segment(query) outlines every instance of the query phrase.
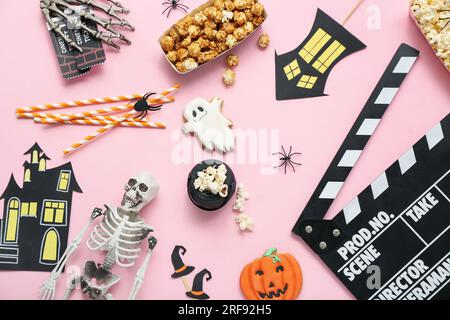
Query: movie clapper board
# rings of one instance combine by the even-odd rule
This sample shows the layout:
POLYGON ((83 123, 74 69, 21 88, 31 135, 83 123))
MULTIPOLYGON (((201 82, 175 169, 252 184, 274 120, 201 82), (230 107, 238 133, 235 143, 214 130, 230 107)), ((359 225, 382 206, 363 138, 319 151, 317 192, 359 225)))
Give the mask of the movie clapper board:
POLYGON ((418 51, 404 44, 397 51, 378 84, 333 160, 292 231, 303 239, 351 292, 357 299, 384 300, 425 300, 450 298, 450 114, 434 127, 331 220, 322 220, 339 192, 381 119, 418 56, 418 51))

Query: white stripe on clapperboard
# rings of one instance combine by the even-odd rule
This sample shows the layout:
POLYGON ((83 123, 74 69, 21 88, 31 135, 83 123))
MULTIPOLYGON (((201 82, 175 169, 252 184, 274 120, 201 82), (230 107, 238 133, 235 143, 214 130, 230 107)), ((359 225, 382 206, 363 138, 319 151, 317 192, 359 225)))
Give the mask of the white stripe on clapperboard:
MULTIPOLYGON (((444 139, 443 129, 442 128, 441 123, 439 123, 426 134, 426 138, 429 150, 432 150, 438 143, 444 139)), ((398 159, 398 161, 402 175, 406 173, 416 162, 416 158, 414 150, 414 147, 412 147, 398 159)), ((385 191, 389 188, 389 185, 385 171, 371 184, 372 193, 375 200, 385 191)), ((346 223, 349 223, 362 212, 360 206, 358 197, 355 197, 343 210, 346 223)))
MULTIPOLYGON (((450 173, 450 170, 449 170, 441 177, 423 193, 416 199, 401 213, 394 219, 382 230, 375 236, 363 247, 358 252, 362 252, 370 245, 393 224, 405 213, 418 201, 426 195, 430 190, 450 173)), ((357 253, 345 263, 342 267, 338 269, 338 273, 342 271, 345 267, 357 257, 359 253, 357 253)), ((443 234, 441 233, 438 237, 431 242, 430 242, 426 248, 430 246, 433 242, 443 234)), ((446 229, 447 230, 450 226, 446 229)))
POLYGON ((449 253, 442 258, 434 265, 421 277, 412 285, 400 296, 399 296, 398 300, 400 300, 414 288, 419 283, 427 276, 433 271, 437 268, 437 266, 441 264, 441 262, 448 258, 450 255, 450 253, 449 253))
MULTIPOLYGON (((344 184, 344 181, 329 181, 327 183, 319 196, 319 199, 335 199, 344 184)), ((377 118, 365 118, 362 123, 356 134, 358 136, 372 136, 378 126, 381 119, 377 118)), ((346 150, 337 166, 342 167, 353 168, 364 150, 346 150)), ((383 87, 374 103, 377 104, 390 105, 399 89, 398 87, 383 87)), ((397 74, 401 73, 406 74, 409 72, 417 58, 416 56, 406 56, 400 58, 392 73, 397 74)), ((361 211, 358 198, 354 198, 344 210, 344 214, 347 224, 362 212, 361 211)), ((375 199, 385 191, 389 186, 384 172, 372 185, 373 194, 375 199)), ((411 159, 405 159, 411 165, 411 159)), ((404 165, 402 168, 406 168, 404 165)))

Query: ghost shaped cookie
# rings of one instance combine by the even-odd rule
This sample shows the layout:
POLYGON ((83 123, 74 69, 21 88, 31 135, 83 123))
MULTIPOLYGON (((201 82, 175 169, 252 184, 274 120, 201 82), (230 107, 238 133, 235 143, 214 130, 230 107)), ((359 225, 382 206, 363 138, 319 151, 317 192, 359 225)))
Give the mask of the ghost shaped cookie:
POLYGON ((235 145, 235 136, 233 131, 231 130, 232 122, 222 114, 222 108, 223 100, 216 97, 210 102, 202 98, 195 99, 188 103, 183 114, 186 122, 183 126, 184 133, 194 133, 205 148, 211 151, 214 150, 218 150, 224 152, 228 152, 233 150, 235 145))

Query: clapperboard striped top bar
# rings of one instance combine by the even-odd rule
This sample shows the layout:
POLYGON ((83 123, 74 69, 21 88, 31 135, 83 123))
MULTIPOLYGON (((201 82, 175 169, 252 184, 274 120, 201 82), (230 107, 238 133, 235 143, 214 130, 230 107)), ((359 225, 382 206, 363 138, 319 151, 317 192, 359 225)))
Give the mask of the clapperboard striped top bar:
POLYGON ((300 236, 299 223, 302 219, 323 219, 332 203, 337 196, 345 181, 354 166, 357 162, 364 148, 375 131, 382 117, 396 95, 400 87, 420 53, 417 50, 403 43, 397 51, 360 114, 313 194, 292 231, 300 236))

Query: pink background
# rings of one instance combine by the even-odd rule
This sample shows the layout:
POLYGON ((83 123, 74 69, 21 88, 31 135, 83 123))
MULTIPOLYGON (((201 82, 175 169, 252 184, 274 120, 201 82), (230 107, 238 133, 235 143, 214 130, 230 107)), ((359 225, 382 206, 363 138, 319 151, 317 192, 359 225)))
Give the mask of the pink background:
MULTIPOLYGON (((304 286, 299 299, 352 299, 351 295, 327 269, 302 241, 291 234, 290 230, 400 43, 405 42, 420 50, 421 57, 404 84, 330 212, 330 218, 428 130, 449 112, 449 76, 408 16, 408 1, 371 0, 365 2, 346 26, 369 47, 350 56, 336 66, 330 76, 325 92, 331 96, 312 99, 277 102, 275 98, 274 69, 274 49, 281 53, 291 50, 302 41, 310 30, 317 6, 341 22, 357 0, 264 1, 269 17, 262 29, 270 35, 272 46, 263 52, 255 47, 256 36, 234 50, 242 63, 236 68, 237 80, 232 88, 225 88, 220 79, 224 66, 223 58, 185 77, 178 76, 165 61, 157 43, 158 36, 183 15, 174 11, 169 19, 161 15, 161 1, 123 0, 132 11, 128 18, 136 27, 136 32, 128 34, 134 44, 130 47, 123 46, 120 53, 109 51, 106 65, 95 69, 89 76, 67 82, 61 77, 37 0, 21 1, 0 1, 0 19, 5 27, 0 52, 0 59, 2 63, 0 93, 3 109, 0 131, 1 160, 0 187, 5 188, 12 171, 21 182, 23 154, 36 140, 52 159, 50 167, 72 160, 77 179, 85 193, 74 195, 70 240, 74 237, 86 222, 92 209, 105 203, 117 204, 121 198, 123 185, 131 175, 141 170, 149 170, 155 174, 161 183, 161 190, 157 199, 145 210, 144 217, 156 230, 155 235, 159 239, 139 299, 186 299, 181 280, 172 280, 170 255, 174 245, 183 244, 188 250, 184 260, 199 271, 205 267, 212 271, 213 279, 205 284, 205 290, 213 299, 242 299, 238 278, 244 265, 260 255, 269 247, 277 247, 282 252, 289 252, 297 258, 303 270, 304 286), (219 212, 209 215, 196 209, 189 201, 186 191, 186 177, 194 163, 175 164, 170 156, 177 143, 170 137, 182 124, 181 112, 188 101, 198 96, 209 98, 219 96, 225 100, 224 111, 239 129, 280 129, 280 144, 290 145, 303 154, 299 160, 304 164, 296 173, 269 175, 261 175, 262 164, 232 164, 233 169, 239 181, 244 182, 252 196, 245 211, 257 221, 255 233, 240 233, 233 221, 231 203, 219 212), (168 124, 167 131, 119 128, 66 159, 61 150, 94 130, 90 127, 42 127, 29 121, 15 120, 14 108, 28 105, 163 89, 178 81, 184 86, 176 95, 177 101, 153 117, 168 124), (381 30, 367 28, 368 8, 374 5, 381 10, 381 30)), ((0 299, 36 299, 40 285, 49 274, 33 272, 0 272, 0 299)), ((115 268, 123 280, 112 291, 117 299, 127 298, 140 261, 130 270, 115 268)), ((68 265, 81 265, 85 259, 100 258, 90 251, 83 245, 68 265)), ((57 297, 65 290, 65 274, 58 286, 57 297)), ((203 0, 184 0, 193 9, 203 0)), ((215 157, 205 153, 205 158, 215 157)))

